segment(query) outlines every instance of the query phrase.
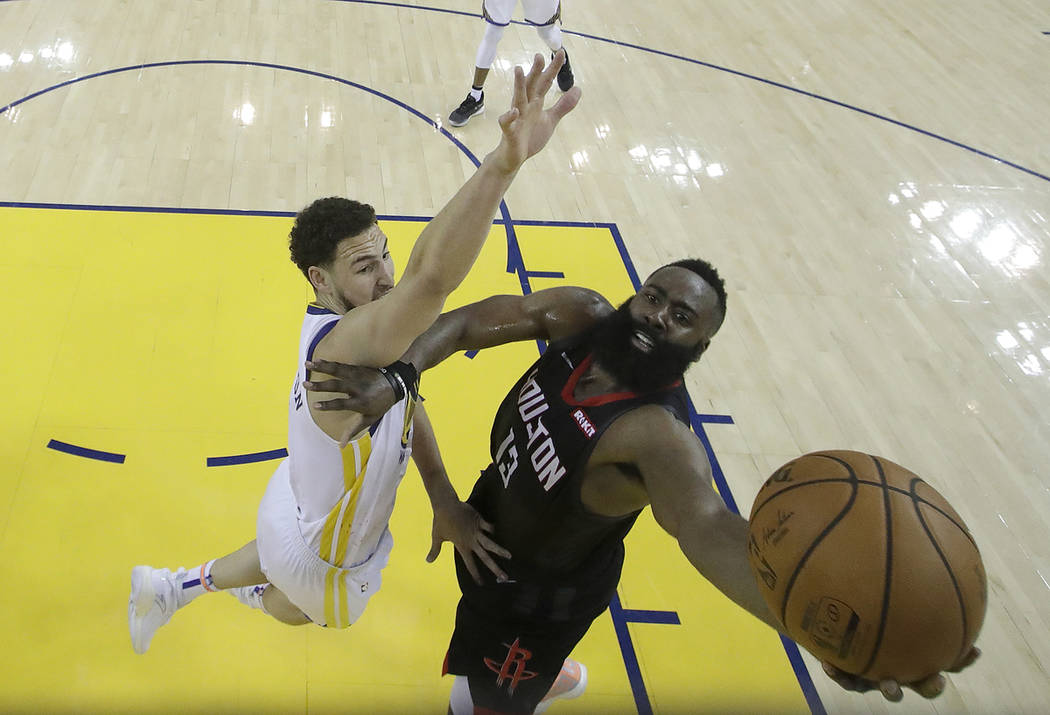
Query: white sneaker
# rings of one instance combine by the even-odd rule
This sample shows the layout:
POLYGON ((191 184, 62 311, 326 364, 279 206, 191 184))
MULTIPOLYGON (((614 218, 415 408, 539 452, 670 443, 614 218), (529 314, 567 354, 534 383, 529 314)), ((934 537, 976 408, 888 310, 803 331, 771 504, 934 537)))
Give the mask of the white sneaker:
POLYGON ((180 569, 173 575, 169 569, 154 569, 149 566, 141 565, 133 568, 131 575, 131 592, 128 603, 128 620, 132 645, 135 653, 143 654, 148 650, 151 640, 158 629, 169 621, 179 606, 177 600, 178 591, 177 584, 185 569, 180 569))
POLYGON ((545 712, 555 700, 576 698, 584 693, 587 683, 587 670, 586 665, 567 657, 559 674, 548 693, 535 709, 534 713, 538 715, 545 712))

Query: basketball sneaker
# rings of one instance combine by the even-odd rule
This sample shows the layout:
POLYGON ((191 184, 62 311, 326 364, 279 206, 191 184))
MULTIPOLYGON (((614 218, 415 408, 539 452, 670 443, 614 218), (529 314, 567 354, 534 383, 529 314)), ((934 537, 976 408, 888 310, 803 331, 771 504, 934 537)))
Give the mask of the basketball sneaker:
POLYGON ((544 713, 555 700, 573 699, 582 695, 586 688, 587 682, 587 667, 571 658, 567 658, 564 662, 562 669, 548 692, 533 711, 537 714, 544 713))
POLYGON ((471 117, 484 112, 484 94, 482 91, 480 99, 475 100, 469 93, 463 101, 449 116, 449 123, 453 126, 459 127, 465 125, 471 117))
POLYGON ((136 654, 144 654, 148 649, 153 636, 160 627, 167 623, 178 608, 178 585, 185 570, 180 568, 174 575, 169 569, 154 569, 149 566, 141 565, 133 568, 131 576, 131 592, 128 603, 128 620, 133 649, 136 654))
MULTIPOLYGON (((574 86, 574 75, 569 61, 569 57, 567 51, 565 51, 565 61, 563 65, 559 70, 557 77, 557 83, 559 88, 562 92, 566 92, 574 86)), ((552 53, 552 60, 553 58, 555 53, 552 53)))

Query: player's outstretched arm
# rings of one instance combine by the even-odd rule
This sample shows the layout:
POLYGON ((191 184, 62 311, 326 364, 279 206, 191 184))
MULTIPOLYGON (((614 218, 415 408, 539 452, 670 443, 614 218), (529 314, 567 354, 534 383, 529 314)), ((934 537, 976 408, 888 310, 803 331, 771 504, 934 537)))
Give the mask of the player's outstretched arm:
MULTIPOLYGON (((581 332, 614 310, 604 297, 589 289, 565 286, 538 291, 527 296, 500 295, 488 298, 444 314, 414 342, 402 360, 414 364, 420 373, 432 367, 458 351, 480 349, 523 340, 554 340, 581 332)), ((381 414, 394 404, 395 396, 388 382, 375 369, 316 359, 306 364, 308 368, 333 377, 306 382, 305 387, 312 393, 339 393, 346 396, 311 403, 313 409, 324 411, 349 411, 366 414, 381 414)))
MULTIPOLYGON (((662 528, 677 539, 682 551, 698 572, 739 605, 783 634, 783 629, 768 608, 759 590, 747 558, 748 521, 730 511, 711 486, 710 464, 692 432, 660 408, 641 408, 614 423, 603 438, 625 446, 632 453, 623 455, 639 467, 655 518, 662 528), (639 444, 645 447, 637 452, 630 447, 639 444)), ((928 699, 938 696, 945 687, 944 675, 935 674, 914 683, 900 683, 894 680, 870 681, 845 672, 828 663, 824 663, 825 672, 843 689, 862 692, 878 688, 886 699, 895 702, 901 700, 905 686, 928 699)), ((980 653, 975 647, 949 671, 956 672, 970 665, 980 653)))
POLYGON ((729 510, 722 499, 713 488, 710 464, 697 439, 690 429, 660 406, 648 406, 629 413, 612 424, 602 439, 603 444, 615 445, 615 453, 603 452, 604 458, 635 465, 639 469, 655 520, 667 533, 676 538, 683 553, 698 572, 737 604, 775 629, 781 629, 761 595, 747 559, 748 524, 746 520, 729 510))
POLYGON ((409 346, 439 315, 448 296, 463 280, 475 261, 488 234, 499 203, 525 161, 545 147, 560 120, 575 107, 580 97, 578 87, 566 93, 549 109, 544 109, 544 100, 564 60, 564 53, 560 51, 545 69, 542 55, 536 55, 528 73, 515 69, 513 102, 510 110, 500 117, 501 139, 474 174, 425 228, 416 241, 401 280, 382 298, 349 311, 315 349, 318 358, 378 367, 391 362, 401 356, 409 346))

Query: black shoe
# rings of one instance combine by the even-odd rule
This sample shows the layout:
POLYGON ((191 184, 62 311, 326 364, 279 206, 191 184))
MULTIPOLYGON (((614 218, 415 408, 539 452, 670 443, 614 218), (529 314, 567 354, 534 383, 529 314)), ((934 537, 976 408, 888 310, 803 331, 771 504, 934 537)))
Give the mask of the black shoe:
MULTIPOLYGON (((569 60, 568 52, 565 50, 565 61, 563 65, 560 69, 557 75, 557 81, 560 91, 565 92, 572 88, 574 84, 574 77, 569 60)), ((552 60, 553 58, 555 53, 552 53, 552 60)))
POLYGON ((467 97, 463 101, 449 116, 449 123, 453 126, 459 127, 465 125, 471 117, 484 111, 484 93, 482 92, 481 97, 476 100, 468 93, 467 97))

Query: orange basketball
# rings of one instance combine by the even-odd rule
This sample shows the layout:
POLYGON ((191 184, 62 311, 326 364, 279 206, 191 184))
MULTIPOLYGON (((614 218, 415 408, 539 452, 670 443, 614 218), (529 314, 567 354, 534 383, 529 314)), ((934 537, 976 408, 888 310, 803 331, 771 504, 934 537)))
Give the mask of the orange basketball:
POLYGON ((939 493, 910 471, 886 459, 854 451, 828 451, 806 454, 782 466, 767 480, 755 499, 750 517, 749 560, 767 604, 792 639, 818 657, 850 673, 876 680, 889 678, 908 683, 952 667, 970 650, 982 626, 986 605, 986 576, 978 549, 962 519, 939 493))

